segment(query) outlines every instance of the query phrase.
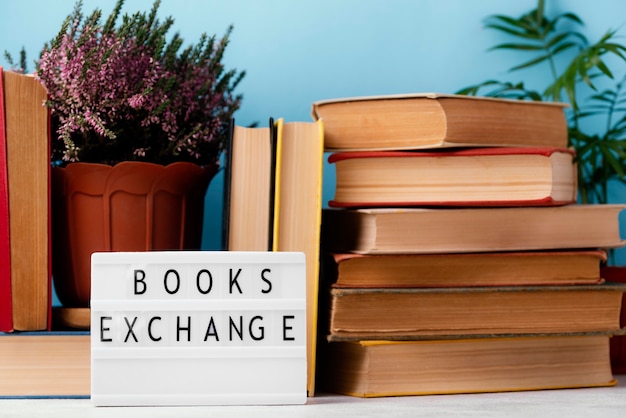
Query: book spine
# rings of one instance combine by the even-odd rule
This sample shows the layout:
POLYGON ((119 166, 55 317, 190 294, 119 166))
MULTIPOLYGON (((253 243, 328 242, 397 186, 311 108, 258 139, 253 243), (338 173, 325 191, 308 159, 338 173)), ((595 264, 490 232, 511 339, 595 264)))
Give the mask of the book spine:
POLYGON ((9 332, 13 330, 12 311, 10 239, 9 232, 9 211, 8 188, 5 122, 4 97, 3 80, 3 70, 0 66, 0 332, 9 332))

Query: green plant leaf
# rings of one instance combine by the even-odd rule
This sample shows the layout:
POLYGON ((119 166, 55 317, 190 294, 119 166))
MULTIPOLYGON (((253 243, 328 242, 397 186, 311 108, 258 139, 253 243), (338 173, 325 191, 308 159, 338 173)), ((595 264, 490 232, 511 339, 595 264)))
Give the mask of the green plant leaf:
POLYGON ((543 55, 531 60, 516 66, 512 67, 509 71, 515 71, 534 66, 542 62, 550 59, 552 55, 546 54, 548 55, 543 55))
POLYGON ((541 51, 545 49, 542 45, 526 44, 503 43, 495 46, 489 49, 489 51, 494 50, 501 49, 505 49, 525 51, 541 51))

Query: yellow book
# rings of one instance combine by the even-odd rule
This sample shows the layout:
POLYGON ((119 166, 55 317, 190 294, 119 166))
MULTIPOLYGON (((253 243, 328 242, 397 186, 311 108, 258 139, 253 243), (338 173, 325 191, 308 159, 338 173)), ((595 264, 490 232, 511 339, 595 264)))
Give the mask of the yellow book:
POLYGON ((273 251, 297 251, 305 253, 306 261, 307 301, 307 338, 308 390, 309 396, 313 396, 315 388, 315 368, 317 307, 321 216, 323 153, 323 122, 285 122, 280 118, 276 123, 277 138, 275 203, 274 210, 274 230, 273 251))

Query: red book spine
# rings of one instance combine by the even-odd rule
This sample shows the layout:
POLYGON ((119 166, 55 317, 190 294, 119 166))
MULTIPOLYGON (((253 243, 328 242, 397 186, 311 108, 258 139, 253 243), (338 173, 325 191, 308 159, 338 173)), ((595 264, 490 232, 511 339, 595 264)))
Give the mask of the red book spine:
POLYGON ((7 170, 6 138, 5 121, 3 77, 2 67, 0 67, 0 332, 8 332, 13 331, 12 310, 11 275, 11 259, 10 252, 9 219, 8 185, 7 170))

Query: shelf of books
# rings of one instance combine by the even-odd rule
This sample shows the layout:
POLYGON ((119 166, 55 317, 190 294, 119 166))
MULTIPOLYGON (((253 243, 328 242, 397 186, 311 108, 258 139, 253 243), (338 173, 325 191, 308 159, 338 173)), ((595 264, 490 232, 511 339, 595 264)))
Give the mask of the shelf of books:
POLYGON ((319 390, 363 397, 513 391, 604 386, 616 384, 611 368, 609 346, 611 336, 620 333, 620 313, 624 285, 604 281, 600 272, 608 249, 621 246, 618 217, 623 205, 585 205, 576 203, 577 177, 574 151, 569 148, 564 108, 561 104, 434 94, 362 97, 320 101, 313 104, 313 118, 324 120, 326 147, 336 171, 336 195, 323 212, 320 317, 319 390))
MULTIPOLYGON (((269 127, 251 128, 233 127, 227 172, 225 208, 225 248, 234 251, 304 251, 307 262, 307 395, 329 392, 360 397, 492 392, 608 386, 616 384, 610 356, 610 338, 623 332, 619 319, 626 285, 610 282, 601 274, 609 249, 624 245, 619 233, 619 215, 626 206, 577 204, 576 152, 569 149, 564 109, 561 104, 434 94, 413 94, 324 100, 313 104, 313 122, 270 121, 269 127), (336 171, 336 192, 329 209, 321 209, 322 163, 324 149, 336 171)), ((42 250, 18 252, 41 255, 34 263, 15 256, 18 235, 9 219, 13 169, 6 164, 13 135, 11 101, 0 102, 0 137, 5 143, 0 154, 0 210, 5 219, 0 230, 0 328, 0 397, 90 397, 90 336, 88 331, 51 331, 48 207, 35 207, 38 229, 30 232, 42 250), (31 291, 14 274, 35 264, 42 270, 29 275, 31 291), (36 304, 30 308, 23 304, 26 299, 36 304)), ((11 90, 11 81, 0 85, 0 92, 11 90)), ((49 174, 38 170, 39 181, 49 174)), ((48 202, 47 189, 39 191, 48 202)))

